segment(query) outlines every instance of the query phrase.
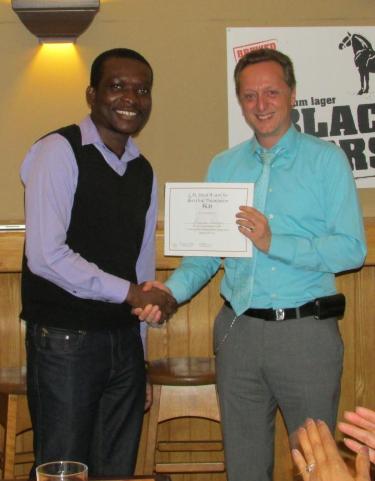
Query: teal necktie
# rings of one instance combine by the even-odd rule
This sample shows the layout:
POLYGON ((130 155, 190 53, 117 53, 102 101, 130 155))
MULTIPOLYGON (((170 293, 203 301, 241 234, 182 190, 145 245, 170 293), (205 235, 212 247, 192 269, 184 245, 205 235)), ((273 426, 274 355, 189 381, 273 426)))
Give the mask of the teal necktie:
MULTIPOLYGON (((241 258, 237 259, 236 269, 233 294, 230 302, 236 314, 240 315, 250 307, 253 289, 256 261, 258 250, 253 248, 253 258, 241 258)), ((275 152, 262 150, 263 151, 257 152, 262 162, 263 167, 260 175, 255 184, 254 201, 254 207, 261 212, 264 212, 265 208, 270 176, 271 165, 278 151, 275 152)))
POLYGON ((270 176, 271 164, 276 154, 275 152, 265 151, 260 151, 259 155, 262 161, 263 166, 261 174, 256 182, 255 186, 254 201, 254 207, 261 212, 264 212, 270 176))

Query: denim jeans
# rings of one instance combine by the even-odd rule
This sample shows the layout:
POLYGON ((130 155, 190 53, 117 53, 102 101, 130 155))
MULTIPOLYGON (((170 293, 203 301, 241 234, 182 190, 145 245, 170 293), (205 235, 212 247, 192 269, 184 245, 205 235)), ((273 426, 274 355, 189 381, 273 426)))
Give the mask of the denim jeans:
POLYGON ((35 466, 49 461, 64 460, 82 461, 88 465, 90 475, 124 476, 133 474, 142 424, 145 395, 145 374, 143 350, 138 324, 114 330, 88 331, 68 330, 44 326, 30 323, 27 327, 26 341, 27 357, 27 393, 34 433, 35 466))

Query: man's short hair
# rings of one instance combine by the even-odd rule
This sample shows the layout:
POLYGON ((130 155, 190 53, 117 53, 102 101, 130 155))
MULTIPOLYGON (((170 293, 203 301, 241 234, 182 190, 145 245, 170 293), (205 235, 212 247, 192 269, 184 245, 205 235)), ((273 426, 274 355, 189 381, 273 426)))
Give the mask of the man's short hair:
POLYGON ((153 71, 151 66, 147 60, 139 53, 133 50, 125 48, 116 48, 109 50, 105 51, 98 55, 93 62, 91 67, 90 80, 90 87, 97 88, 100 82, 102 75, 103 65, 107 59, 114 58, 124 58, 133 59, 141 62, 147 66, 150 70, 151 74, 151 78, 153 79, 153 71))
POLYGON ((243 56, 238 62, 235 68, 234 73, 235 86, 237 95, 239 94, 239 78, 241 73, 247 66, 268 61, 273 61, 277 63, 282 67, 284 75, 284 80, 291 89, 294 89, 296 85, 296 81, 295 77, 293 64, 290 58, 286 55, 279 51, 274 49, 265 48, 252 51, 243 56))

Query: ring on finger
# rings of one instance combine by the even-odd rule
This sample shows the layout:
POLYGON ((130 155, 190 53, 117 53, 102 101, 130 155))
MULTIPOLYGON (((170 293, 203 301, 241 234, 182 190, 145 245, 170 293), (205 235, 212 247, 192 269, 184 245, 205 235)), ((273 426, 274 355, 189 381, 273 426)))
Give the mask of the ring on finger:
POLYGON ((310 473, 314 470, 316 465, 315 462, 313 462, 308 464, 307 464, 305 468, 306 472, 309 473, 310 473))

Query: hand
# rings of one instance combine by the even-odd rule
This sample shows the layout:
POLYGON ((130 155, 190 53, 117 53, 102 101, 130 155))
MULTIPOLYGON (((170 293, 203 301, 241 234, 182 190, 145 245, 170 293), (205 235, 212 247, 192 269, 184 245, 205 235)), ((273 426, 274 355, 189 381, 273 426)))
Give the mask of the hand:
POLYGON ((367 446, 369 449, 369 453, 370 461, 375 465, 375 412, 369 409, 361 407, 356 407, 355 412, 349 411, 344 411, 344 417, 349 423, 343 422, 338 423, 338 427, 341 432, 356 439, 356 440, 344 438, 345 445, 354 452, 358 453, 363 445, 367 446))
MULTIPOLYGON (((132 310, 132 313, 136 315, 140 319, 138 320, 144 321, 151 325, 159 324, 164 321, 162 321, 162 313, 158 305, 153 305, 149 304, 143 308, 136 308, 132 310)), ((171 295, 172 295, 171 290, 161 283, 157 281, 146 281, 143 286, 143 290, 146 292, 154 288, 158 288, 171 295)))
POLYGON ((153 395, 152 386, 147 380, 146 385, 146 395, 145 400, 144 411, 147 412, 150 408, 152 404, 153 399, 153 395))
POLYGON ((300 472, 304 481, 371 481, 370 474, 370 465, 368 452, 368 448, 362 448, 359 452, 356 459, 356 472, 354 476, 350 473, 348 468, 340 455, 334 439, 327 425, 322 421, 315 421, 309 418, 303 427, 299 428, 297 432, 298 439, 302 450, 294 449, 292 451, 293 460, 300 472))
POLYGON ((177 308, 177 303, 173 296, 165 290, 160 289, 149 285, 145 283, 139 284, 141 285, 130 284, 128 295, 125 302, 129 303, 133 308, 144 308, 147 306, 157 306, 160 311, 160 318, 158 322, 163 322, 176 312, 177 308))
POLYGON ((253 242, 254 245, 260 250, 267 253, 270 247, 272 235, 267 218, 260 212, 253 207, 245 206, 240 206, 240 211, 236 215, 238 227, 239 231, 253 242))

